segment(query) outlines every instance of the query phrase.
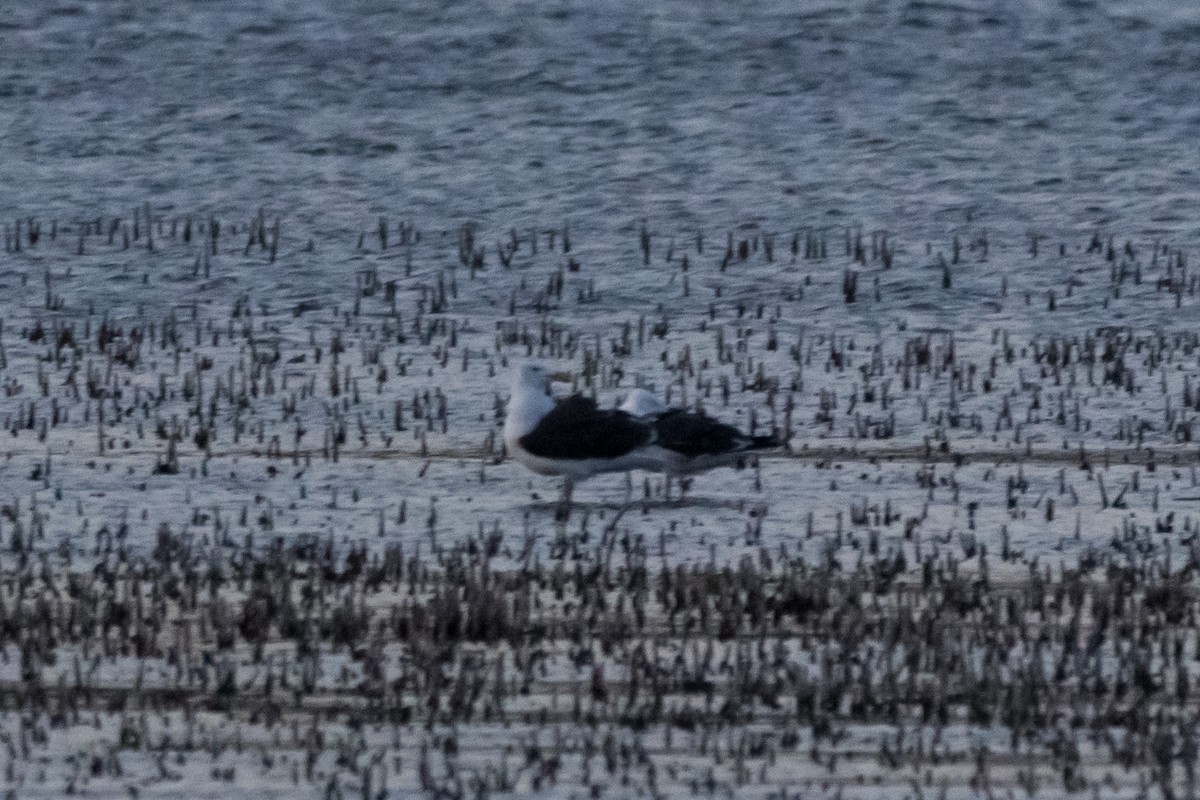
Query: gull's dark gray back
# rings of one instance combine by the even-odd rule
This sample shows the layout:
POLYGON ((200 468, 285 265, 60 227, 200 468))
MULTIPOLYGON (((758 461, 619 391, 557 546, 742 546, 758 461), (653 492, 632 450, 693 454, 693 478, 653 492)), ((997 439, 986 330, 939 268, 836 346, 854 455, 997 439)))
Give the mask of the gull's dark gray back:
POLYGON ((563 400, 529 433, 519 440, 522 447, 532 455, 553 459, 606 459, 619 458, 650 442, 653 433, 651 425, 617 409, 600 409, 594 401, 580 396, 574 396, 563 400))
POLYGON ((705 415, 686 411, 682 409, 673 409, 657 417, 653 422, 657 445, 689 458, 730 453, 744 449, 752 443, 751 438, 732 426, 721 422, 705 415))

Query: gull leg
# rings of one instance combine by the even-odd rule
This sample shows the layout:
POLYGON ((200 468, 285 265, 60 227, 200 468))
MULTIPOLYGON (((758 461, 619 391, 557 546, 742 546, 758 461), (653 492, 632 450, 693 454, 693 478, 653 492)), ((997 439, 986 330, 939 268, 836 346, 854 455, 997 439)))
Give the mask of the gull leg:
POLYGON ((604 528, 604 534, 612 533, 621 519, 634 505, 632 472, 625 472, 625 492, 623 501, 615 511, 613 518, 604 528))
POLYGON ((565 521, 569 518, 572 504, 573 484, 573 479, 569 476, 564 478, 562 492, 558 506, 555 513, 556 520, 565 521))

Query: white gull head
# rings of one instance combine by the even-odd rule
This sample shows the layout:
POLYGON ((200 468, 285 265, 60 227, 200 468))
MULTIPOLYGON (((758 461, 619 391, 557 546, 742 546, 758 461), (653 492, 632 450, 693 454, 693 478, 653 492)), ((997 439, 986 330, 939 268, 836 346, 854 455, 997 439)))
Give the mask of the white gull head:
POLYGON ((542 366, 532 363, 524 363, 514 370, 511 382, 511 396, 508 404, 504 429, 504 438, 510 450, 515 448, 517 440, 531 431, 554 407, 555 403, 549 392, 549 383, 554 376, 542 366))

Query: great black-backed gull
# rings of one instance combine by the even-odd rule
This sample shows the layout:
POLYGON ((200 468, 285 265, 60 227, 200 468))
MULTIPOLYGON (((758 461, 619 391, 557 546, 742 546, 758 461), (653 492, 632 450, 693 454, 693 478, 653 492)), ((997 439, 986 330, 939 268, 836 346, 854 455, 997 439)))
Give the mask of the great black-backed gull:
POLYGON ((516 370, 504 428, 506 447, 517 460, 538 474, 564 476, 564 487, 558 515, 568 514, 574 482, 602 473, 641 469, 681 477, 723 466, 739 465, 750 452, 782 446, 782 442, 775 436, 752 436, 701 413, 666 407, 645 390, 636 390, 625 402, 631 408, 602 409, 592 400, 577 394, 558 401, 550 393, 551 379, 570 380, 568 375, 550 373, 537 364, 525 364, 516 370))

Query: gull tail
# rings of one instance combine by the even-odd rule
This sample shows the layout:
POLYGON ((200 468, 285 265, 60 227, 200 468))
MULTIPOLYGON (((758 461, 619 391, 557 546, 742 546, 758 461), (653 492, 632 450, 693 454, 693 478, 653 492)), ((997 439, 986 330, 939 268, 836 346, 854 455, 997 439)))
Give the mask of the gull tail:
POLYGON ((777 449, 786 447, 787 443, 785 439, 775 434, 759 436, 746 436, 738 444, 736 451, 737 458, 734 464, 736 469, 744 469, 747 463, 746 459, 758 452, 777 449))
POLYGON ((751 436, 746 444, 742 449, 746 451, 762 450, 782 448, 786 446, 786 441, 781 437, 775 434, 761 436, 751 436))

